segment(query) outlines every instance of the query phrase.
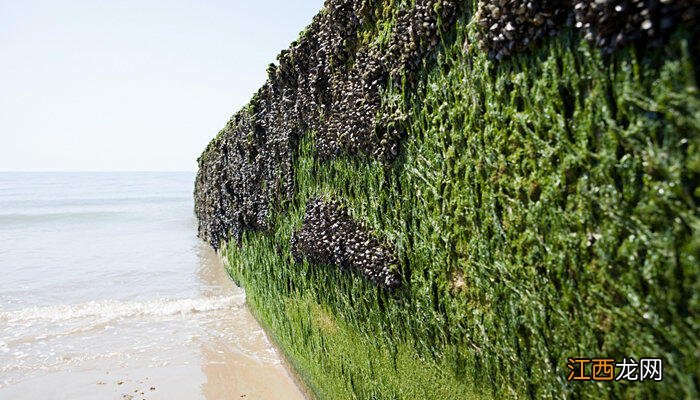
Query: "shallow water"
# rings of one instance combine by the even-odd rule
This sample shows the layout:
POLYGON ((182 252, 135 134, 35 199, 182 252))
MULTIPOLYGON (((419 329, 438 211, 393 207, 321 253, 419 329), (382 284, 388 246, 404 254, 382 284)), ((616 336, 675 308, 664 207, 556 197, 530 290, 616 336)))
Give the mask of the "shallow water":
POLYGON ((197 239, 192 200, 193 173, 0 173, 0 368, 0 399, 225 399, 229 398, 290 399, 303 398, 274 348, 246 308, 244 292, 232 284, 212 249, 197 239))

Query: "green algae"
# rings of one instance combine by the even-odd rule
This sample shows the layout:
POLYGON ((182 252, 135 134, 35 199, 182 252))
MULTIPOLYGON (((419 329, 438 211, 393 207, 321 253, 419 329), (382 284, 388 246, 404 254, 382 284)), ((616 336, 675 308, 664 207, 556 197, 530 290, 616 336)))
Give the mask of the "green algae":
POLYGON ((474 28, 462 19, 432 60, 426 60, 415 88, 396 83, 384 94, 385 105, 396 107, 407 116, 400 157, 392 164, 346 156, 323 162, 314 157, 313 133, 303 138, 294 159, 296 192, 290 205, 274 208, 272 232, 244 232, 241 244, 228 244, 225 253, 232 277, 245 288, 249 304, 319 399, 619 398, 697 398, 700 288, 700 102, 687 32, 678 32, 664 49, 643 53, 628 48, 607 59, 569 32, 556 37, 530 53, 496 65, 473 46, 474 28), (326 266, 292 262, 288 238, 300 227, 307 200, 315 195, 342 200, 362 223, 395 245, 405 283, 395 294, 387 294, 361 277, 326 266), (663 383, 567 382, 566 357, 646 357, 665 359, 663 383))

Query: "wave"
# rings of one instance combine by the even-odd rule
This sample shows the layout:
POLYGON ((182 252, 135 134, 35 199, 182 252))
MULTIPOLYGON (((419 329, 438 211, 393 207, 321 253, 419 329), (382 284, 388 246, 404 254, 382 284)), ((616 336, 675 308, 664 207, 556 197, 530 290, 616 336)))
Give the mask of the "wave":
POLYGON ((86 220, 90 219, 95 220, 107 219, 111 218, 116 214, 124 214, 123 212, 115 211, 76 211, 74 212, 63 212, 26 214, 24 213, 0 214, 0 223, 6 224, 17 223, 48 222, 75 220, 86 220))
POLYGON ((15 206, 19 206, 23 209, 28 209, 40 207, 79 206, 107 205, 151 203, 185 202, 190 201, 190 192, 185 192, 172 195, 165 195, 151 196, 147 195, 135 196, 111 197, 83 197, 59 198, 27 199, 26 194, 22 193, 16 196, 0 196, 0 205, 4 208, 15 206))
POLYGON ((0 312, 0 321, 9 324, 23 324, 41 322, 57 323, 68 322, 85 319, 97 319, 101 321, 107 321, 140 316, 159 317, 185 315, 240 307, 245 301, 244 294, 234 295, 204 298, 186 299, 161 299, 145 302, 117 301, 113 300, 95 301, 74 305, 57 305, 38 307, 31 307, 15 311, 0 312))

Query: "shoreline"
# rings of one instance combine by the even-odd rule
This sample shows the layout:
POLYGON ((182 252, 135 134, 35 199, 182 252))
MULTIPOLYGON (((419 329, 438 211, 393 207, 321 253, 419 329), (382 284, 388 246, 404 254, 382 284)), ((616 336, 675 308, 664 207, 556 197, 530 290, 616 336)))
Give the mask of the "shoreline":
MULTIPOLYGON (((246 296, 244 305, 265 333, 270 343, 282 360, 282 364, 287 374, 299 390, 307 400, 316 400, 318 397, 315 392, 306 382, 303 377, 303 371, 301 371, 279 344, 275 334, 259 316, 256 310, 250 307, 246 296)), ((238 285, 229 274, 229 263, 224 253, 220 250, 216 250, 216 254, 222 265, 226 274, 233 284, 245 291, 245 288, 238 285)), ((225 243, 222 247, 226 245, 225 243)))

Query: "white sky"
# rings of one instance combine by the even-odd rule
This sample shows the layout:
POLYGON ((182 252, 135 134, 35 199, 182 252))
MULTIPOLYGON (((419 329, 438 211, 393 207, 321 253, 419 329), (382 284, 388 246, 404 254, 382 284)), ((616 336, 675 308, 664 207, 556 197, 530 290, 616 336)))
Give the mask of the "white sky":
POLYGON ((322 0, 135 1, 68 0, 64 1, 0 0, 0 170, 195 170, 197 157, 233 113, 246 103, 266 79, 266 66, 295 39, 322 6, 322 0))

